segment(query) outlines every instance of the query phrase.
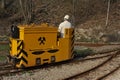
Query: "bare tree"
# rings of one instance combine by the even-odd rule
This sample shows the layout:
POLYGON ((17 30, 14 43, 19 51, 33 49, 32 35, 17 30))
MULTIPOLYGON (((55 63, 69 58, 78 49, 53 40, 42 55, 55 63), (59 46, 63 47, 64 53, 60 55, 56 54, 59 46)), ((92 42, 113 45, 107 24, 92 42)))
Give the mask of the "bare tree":
POLYGON ((1 8, 4 9, 5 7, 5 0, 1 0, 1 8))
POLYGON ((25 20, 25 23, 28 24, 31 22, 32 16, 32 0, 19 0, 21 10, 25 20))
POLYGON ((27 0, 26 5, 27 5, 26 8, 26 12, 28 20, 28 23, 30 23, 32 18, 32 0, 27 0))
POLYGON ((106 25, 105 25, 107 29, 109 17, 110 7, 110 0, 108 0, 108 4, 107 13, 106 21, 106 25))

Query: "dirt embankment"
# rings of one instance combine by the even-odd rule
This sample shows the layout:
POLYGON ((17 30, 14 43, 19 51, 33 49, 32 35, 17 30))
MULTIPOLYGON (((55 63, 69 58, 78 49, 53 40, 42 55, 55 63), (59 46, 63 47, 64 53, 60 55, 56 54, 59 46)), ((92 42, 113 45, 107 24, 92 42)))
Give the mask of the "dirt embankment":
MULTIPOLYGON (((32 6, 31 23, 41 23, 46 22, 50 24, 58 26, 61 21, 63 21, 63 18, 65 14, 66 14, 70 15, 71 19, 70 20, 74 25, 75 27, 79 27, 83 29, 88 29, 88 31, 91 27, 93 29, 93 33, 101 32, 104 33, 108 33, 112 34, 113 31, 117 32, 120 30, 119 25, 120 27, 120 1, 118 0, 111 0, 110 10, 109 17, 108 25, 106 28, 105 24, 107 11, 107 1, 109 0, 96 0, 92 1, 88 0, 32 0, 32 6), (96 28, 99 28, 100 30, 96 32, 96 28)), ((23 24, 25 21, 22 11, 19 4, 19 1, 13 0, 6 0, 6 5, 5 9, 1 9, 0 12, 0 35, 9 35, 10 24, 11 25, 15 23, 16 24, 23 24)), ((25 7, 24 2, 27 0, 22 0, 23 2, 23 6, 25 7)))

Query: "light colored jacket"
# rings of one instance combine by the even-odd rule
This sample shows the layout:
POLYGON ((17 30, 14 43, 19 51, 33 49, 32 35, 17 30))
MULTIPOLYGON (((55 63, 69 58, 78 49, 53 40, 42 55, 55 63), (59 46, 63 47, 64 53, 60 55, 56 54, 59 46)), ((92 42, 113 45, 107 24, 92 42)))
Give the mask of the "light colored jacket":
POLYGON ((72 26, 70 22, 66 20, 64 22, 60 23, 58 30, 61 34, 61 37, 64 37, 65 28, 72 28, 72 26))

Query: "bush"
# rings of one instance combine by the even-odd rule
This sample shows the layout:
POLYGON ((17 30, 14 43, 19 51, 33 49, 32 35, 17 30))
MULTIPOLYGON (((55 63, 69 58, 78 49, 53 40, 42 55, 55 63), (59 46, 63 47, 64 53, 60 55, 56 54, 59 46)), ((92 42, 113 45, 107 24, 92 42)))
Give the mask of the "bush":
POLYGON ((5 61, 6 60, 6 56, 0 56, 0 61, 5 61))
POLYGON ((0 45, 0 51, 5 51, 9 50, 9 45, 0 45))
POLYGON ((87 49, 79 50, 75 50, 75 57, 85 57, 91 54, 92 52, 93 54, 93 50, 92 50, 88 48, 87 49))

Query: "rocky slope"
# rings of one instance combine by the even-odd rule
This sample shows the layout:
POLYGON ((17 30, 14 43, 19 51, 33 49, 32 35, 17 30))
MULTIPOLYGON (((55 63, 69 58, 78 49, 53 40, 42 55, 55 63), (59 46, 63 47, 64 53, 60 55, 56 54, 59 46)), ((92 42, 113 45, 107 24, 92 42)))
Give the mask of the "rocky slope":
MULTIPOLYGON (((76 40, 79 41, 83 41, 87 39, 87 41, 90 41, 95 38, 95 40, 99 41, 101 38, 105 38, 103 36, 107 37, 107 42, 110 38, 111 40, 111 34, 114 38, 117 34, 118 37, 120 34, 120 27, 119 29, 120 23, 120 1, 118 0, 111 0, 110 10, 109 17, 108 26, 105 26, 106 17, 107 11, 107 1, 109 0, 96 0, 92 1, 88 0, 31 0, 32 2, 32 6, 31 10, 32 10, 31 14, 31 18, 30 22, 33 23, 41 23, 46 22, 53 25, 58 26, 61 21, 63 21, 63 18, 65 14, 67 14, 71 16, 71 18, 70 20, 74 26, 79 28, 82 29, 83 29, 83 33, 81 33, 81 30, 77 30, 78 33, 74 33, 76 34, 76 40), (81 34, 83 34, 82 37, 84 38, 81 38, 81 34)), ((5 9, 1 9, 0 14, 0 35, 9 35, 10 27, 10 25, 15 24, 23 24, 25 21, 22 10, 21 10, 20 6, 19 1, 13 0, 6 0, 6 5, 5 9)), ((25 2, 29 0, 21 0, 23 3, 23 8, 26 7, 25 2)), ((118 41, 120 39, 118 39, 114 41, 118 41)), ((28 18, 30 17, 28 16, 27 16, 28 18)), ((1 1, 0 3, 1 5, 1 1)))

